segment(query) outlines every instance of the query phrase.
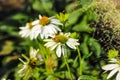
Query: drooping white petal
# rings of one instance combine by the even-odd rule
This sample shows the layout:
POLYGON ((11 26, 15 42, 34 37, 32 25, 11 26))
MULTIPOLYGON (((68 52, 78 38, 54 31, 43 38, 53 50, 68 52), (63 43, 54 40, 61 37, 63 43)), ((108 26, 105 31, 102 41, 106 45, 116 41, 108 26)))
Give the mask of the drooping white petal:
POLYGON ((58 57, 61 57, 61 45, 59 45, 56 50, 56 53, 58 57))
POLYGON ((33 49, 33 47, 30 47, 30 58, 36 58, 36 56, 39 50, 33 49))
POLYGON ((117 59, 112 58, 109 62, 117 63, 118 62, 117 59))
POLYGON ((56 43, 49 49, 53 50, 60 44, 56 44, 56 43))
POLYGON ((29 37, 31 33, 31 30, 27 29, 29 30, 26 29, 24 30, 22 30, 18 33, 22 36, 20 37, 29 37))
POLYGON ((107 78, 108 79, 112 77, 119 69, 120 68, 116 68, 112 70, 109 74, 107 78))
POLYGON ((66 43, 70 48, 75 49, 76 49, 76 46, 80 44, 77 42, 79 40, 75 39, 69 38, 67 42, 66 43))
POLYGON ((32 25, 38 25, 39 24, 39 20, 36 20, 32 22, 32 25))
POLYGON ((19 27, 19 29, 27 29, 29 28, 25 26, 23 27, 19 27))
POLYGON ((52 24, 58 25, 62 25, 64 24, 60 23, 60 21, 56 19, 50 19, 52 24))
POLYGON ((39 19, 43 18, 42 17, 39 13, 39 19))
POLYGON ((25 63, 19 71, 18 70, 19 75, 20 73, 24 73, 23 72, 27 67, 27 65, 25 63))
POLYGON ((63 57, 66 53, 66 48, 64 44, 62 47, 62 51, 63 57))
POLYGON ((116 77, 116 80, 120 80, 120 73, 119 71, 116 77))
POLYGON ((45 42, 54 41, 51 39, 44 39, 45 42))
POLYGON ((70 33, 65 33, 64 35, 67 37, 71 36, 70 35, 70 33))
POLYGON ((76 49, 75 45, 68 39, 68 41, 66 43, 70 48, 75 49, 76 49))
POLYGON ((109 64, 102 67, 103 70, 111 70, 120 66, 117 64, 109 64))
POLYGON ((48 42, 43 46, 50 47, 51 47, 55 45, 55 43, 53 42, 48 42))

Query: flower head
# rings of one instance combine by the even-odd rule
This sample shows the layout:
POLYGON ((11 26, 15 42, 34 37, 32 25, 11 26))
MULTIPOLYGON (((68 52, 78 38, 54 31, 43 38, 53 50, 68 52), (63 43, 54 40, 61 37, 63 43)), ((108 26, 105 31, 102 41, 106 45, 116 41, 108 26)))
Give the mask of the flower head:
POLYGON ((76 46, 79 45, 78 40, 73 38, 70 38, 70 33, 64 33, 66 34, 63 33, 59 33, 61 34, 57 34, 53 36, 52 35, 52 39, 47 39, 43 40, 48 43, 45 44, 45 46, 51 48, 49 49, 54 50, 55 48, 57 56, 60 57, 61 57, 61 54, 65 55, 65 54, 67 50, 66 51, 67 47, 68 47, 72 49, 76 49, 76 46))
POLYGON ((68 20, 69 14, 65 13, 66 14, 63 13, 59 13, 61 14, 57 14, 57 18, 63 23, 67 21, 68 20))
POLYGON ((107 71, 111 71, 107 77, 108 80, 110 78, 117 73, 116 80, 120 80, 120 60, 114 59, 115 58, 112 59, 108 62, 111 62, 111 64, 108 64, 102 67, 103 70, 107 71))
POLYGON ((38 55, 39 50, 36 50, 31 47, 30 50, 30 57, 29 58, 24 55, 22 55, 26 60, 27 61, 23 61, 20 57, 19 60, 24 64, 20 66, 22 67, 21 68, 18 72, 18 75, 19 73, 21 77, 22 75, 24 79, 27 80, 29 80, 27 79, 33 75, 33 71, 36 66, 40 65, 40 64, 43 60, 41 57, 40 59, 38 58, 39 56, 38 57, 39 53, 38 55))
POLYGON ((109 50, 108 53, 108 57, 109 59, 116 58, 118 55, 119 51, 115 50, 109 50))
POLYGON ((36 21, 34 21, 32 22, 26 23, 26 26, 20 27, 21 31, 19 33, 22 37, 26 37, 24 38, 30 37, 31 40, 36 39, 34 38, 38 38, 36 37, 40 34, 33 30, 33 29, 36 24, 36 21))
POLYGON ((60 23, 60 21, 52 17, 48 18, 50 17, 44 16, 39 15, 39 19, 37 20, 36 21, 37 26, 36 24, 35 27, 32 29, 37 33, 39 33, 42 39, 45 38, 47 38, 52 35, 58 33, 56 32, 61 31, 60 28, 59 29, 57 25, 62 25, 62 23, 60 23))

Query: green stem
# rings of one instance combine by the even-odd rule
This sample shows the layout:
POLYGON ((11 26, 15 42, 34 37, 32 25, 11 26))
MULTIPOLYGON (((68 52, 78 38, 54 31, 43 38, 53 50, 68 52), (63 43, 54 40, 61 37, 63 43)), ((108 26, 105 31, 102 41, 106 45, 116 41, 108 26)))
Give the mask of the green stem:
POLYGON ((79 47, 77 45, 78 58, 79 56, 80 68, 79 66, 80 71, 79 74, 82 75, 82 61, 80 51, 79 47))
POLYGON ((71 73, 70 68, 67 61, 67 57, 64 56, 65 63, 68 71, 70 75, 71 80, 73 80, 72 74, 71 73))
POLYGON ((64 33, 65 29, 65 22, 63 22, 62 30, 64 33))
MULTIPOLYGON (((41 43, 43 42, 40 43, 37 38, 35 41, 39 48, 39 50, 42 50, 43 51, 42 45, 41 43)), ((44 60, 45 60, 45 54, 43 54, 43 52, 42 53, 41 53, 44 60)), ((46 52, 44 52, 44 53, 45 53, 46 52)))

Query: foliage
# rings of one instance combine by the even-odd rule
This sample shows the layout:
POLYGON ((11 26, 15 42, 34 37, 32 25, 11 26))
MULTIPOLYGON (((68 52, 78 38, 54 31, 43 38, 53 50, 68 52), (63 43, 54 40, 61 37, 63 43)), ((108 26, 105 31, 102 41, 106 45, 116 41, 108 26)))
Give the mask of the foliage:
MULTIPOLYGON (((104 44, 100 41, 101 39, 101 34, 102 36, 102 41, 106 40, 106 36, 108 39, 113 33, 113 36, 119 35, 115 30, 119 29, 118 28, 119 23, 117 22, 116 17, 111 17, 111 15, 114 15, 119 14, 117 10, 115 13, 108 11, 109 12, 103 11, 109 8, 108 6, 104 5, 100 6, 102 0, 22 0, 25 2, 23 3, 22 3, 20 8, 16 10, 11 9, 7 10, 3 10, 1 11, 4 16, 0 21, 0 43, 1 41, 0 48, 0 61, 1 59, 0 66, 0 79, 3 80, 9 80, 7 79, 16 80, 71 80, 98 80, 98 79, 102 80, 106 80, 107 74, 103 74, 102 66, 110 59, 115 58, 119 59, 119 50, 117 51, 118 48, 115 47, 108 51, 108 54, 106 51, 105 46, 109 47, 107 44, 110 42, 111 38, 108 40, 109 42, 104 44), (48 39, 50 39, 54 41, 56 41, 56 43, 61 41, 62 45, 62 47, 67 51, 64 51, 65 55, 64 55, 61 50, 61 56, 59 57, 57 53, 59 53, 56 48, 51 50, 51 46, 48 46, 47 41, 48 40, 45 40, 41 37, 40 36, 34 39, 29 39, 29 37, 23 39, 19 33, 20 31, 20 26, 24 27, 26 23, 32 22, 39 19, 38 15, 40 14, 46 18, 42 21, 48 20, 46 16, 55 16, 52 18, 55 18, 60 21, 61 25, 57 25, 58 29, 59 27, 63 33, 59 31, 55 36, 57 37, 52 38, 48 37, 48 39), (110 29, 106 28, 106 25, 100 25, 101 23, 105 23, 109 18, 111 20, 110 29), (65 42, 71 38, 75 40, 71 47, 69 43, 69 45, 65 42), (65 37, 65 33, 72 33, 68 35, 70 36, 65 37), (112 27, 113 22, 117 28, 117 29, 112 27), (102 19, 100 15, 103 10, 102 19), (104 15, 106 16, 108 17, 104 17, 104 15), (60 35, 57 34, 61 33, 60 35), (55 6, 57 5, 58 7, 55 6), (102 31, 103 33, 100 32, 102 31), (80 43, 79 45, 77 44, 80 43)), ((119 41, 116 37, 112 37, 112 40, 117 40, 116 45, 120 46, 119 41)), ((43 27, 50 23, 49 20, 48 22, 41 26, 43 26, 43 27)), ((116 7, 112 4, 111 8, 115 8, 116 7)), ((110 45, 114 46, 114 43, 110 45)), ((107 1, 104 3, 108 4, 107 1)), ((111 10, 114 11, 113 9, 111 10)), ((55 44, 58 45, 60 44, 55 44)), ((114 76, 113 79, 114 80, 114 76)))

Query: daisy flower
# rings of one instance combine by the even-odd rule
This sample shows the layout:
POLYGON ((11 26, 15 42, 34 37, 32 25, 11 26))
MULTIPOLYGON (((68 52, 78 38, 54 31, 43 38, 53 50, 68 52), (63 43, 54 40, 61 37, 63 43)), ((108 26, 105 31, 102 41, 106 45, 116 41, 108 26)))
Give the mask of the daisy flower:
POLYGON ((46 16, 43 16, 39 15, 39 19, 35 21, 37 25, 34 25, 36 26, 32 29, 36 32, 34 33, 39 33, 42 39, 45 38, 47 38, 52 35, 58 33, 56 32, 61 31, 60 28, 57 27, 57 25, 62 25, 64 24, 60 23, 61 22, 53 17, 50 17, 50 18, 46 16))
POLYGON ((23 61, 20 57, 19 59, 23 64, 21 66, 20 71, 19 69, 18 74, 20 74, 20 76, 24 76, 24 79, 27 80, 28 80, 29 77, 33 75, 33 71, 36 66, 39 65, 41 65, 39 64, 43 61, 42 57, 40 57, 42 58, 38 57, 42 55, 38 54, 39 50, 36 50, 31 47, 30 50, 30 54, 29 59, 27 56, 23 55, 22 55, 25 59, 27 61, 23 61))
POLYGON ((25 25, 27 26, 20 27, 21 31, 19 33, 21 36, 27 38, 25 37, 30 37, 31 40, 36 39, 39 34, 39 32, 34 31, 33 28, 36 24, 36 21, 32 21, 34 22, 30 22, 25 25))
POLYGON ((48 42, 44 45, 47 47, 51 49, 52 50, 56 49, 54 50, 56 50, 56 55, 59 57, 61 57, 62 53, 64 56, 67 50, 65 49, 68 47, 72 49, 76 49, 76 46, 79 45, 78 40, 79 39, 70 38, 70 33, 64 33, 66 34, 61 33, 59 34, 55 34, 57 35, 52 36, 52 39, 46 39, 43 41, 48 42))
POLYGON ((107 77, 107 79, 111 78, 112 76, 116 74, 117 76, 116 75, 116 80, 120 80, 120 60, 114 59, 114 58, 109 61, 110 62, 112 63, 110 64, 108 64, 102 67, 103 70, 107 71, 111 71, 107 77))

